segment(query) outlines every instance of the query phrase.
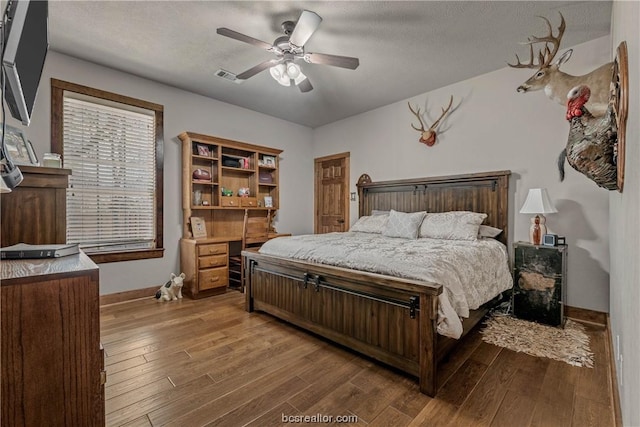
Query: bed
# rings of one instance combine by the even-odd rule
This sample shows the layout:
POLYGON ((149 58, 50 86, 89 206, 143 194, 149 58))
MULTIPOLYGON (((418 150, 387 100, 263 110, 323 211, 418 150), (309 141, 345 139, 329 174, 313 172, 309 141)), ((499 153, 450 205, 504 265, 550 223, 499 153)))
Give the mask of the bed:
MULTIPOLYGON (((406 273, 403 268, 378 272, 362 271, 358 263, 367 264, 365 248, 387 244, 376 236, 352 232, 350 237, 365 241, 364 252, 341 265, 319 263, 312 249, 294 249, 293 241, 307 238, 293 237, 290 245, 287 241, 278 242, 282 252, 268 250, 264 253, 245 250, 246 310, 266 312, 417 377, 421 392, 431 396, 437 393, 437 366, 458 341, 437 333, 443 310, 443 292, 447 293, 437 276, 416 272, 406 273), (300 253, 314 254, 303 259, 296 256, 300 253)), ((509 171, 492 172, 405 180, 373 182, 367 174, 358 180, 359 217, 369 217, 373 211, 430 212, 469 211, 487 214, 483 224, 504 230, 496 239, 506 245, 508 233, 509 171)), ((482 319, 487 312, 499 299, 500 295, 477 307, 471 303, 460 326, 459 336, 463 336, 482 319)), ((327 240, 336 240, 338 236, 321 237, 327 240)), ((397 251, 414 251, 414 246, 397 251)), ((344 258, 336 250, 336 258, 344 258)), ((345 249, 344 255, 353 251, 345 249)))

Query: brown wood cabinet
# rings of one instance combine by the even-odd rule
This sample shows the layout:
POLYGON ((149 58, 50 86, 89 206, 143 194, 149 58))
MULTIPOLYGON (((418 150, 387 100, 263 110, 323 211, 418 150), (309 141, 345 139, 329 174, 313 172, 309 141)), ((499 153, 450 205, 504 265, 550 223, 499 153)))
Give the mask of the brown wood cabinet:
POLYGON ((229 278, 228 259, 228 253, 229 244, 227 240, 214 239, 181 239, 181 268, 185 275, 185 283, 183 290, 187 295, 193 298, 197 298, 214 295, 225 292, 228 285, 229 278))
POLYGON ((179 134, 182 144, 183 236, 181 243, 181 269, 186 275, 184 290, 187 295, 197 298, 225 292, 229 282, 228 256, 240 253, 245 210, 249 209, 249 216, 267 215, 267 210, 273 215, 279 206, 279 156, 282 150, 189 132, 179 134), (206 237, 193 238, 190 217, 203 218, 207 231, 206 237))
POLYGON ((42 244, 66 243, 66 190, 68 186, 68 177, 72 172, 67 169, 26 166, 19 166, 24 178, 23 182, 9 193, 2 194, 0 203, 1 207, 1 246, 6 247, 17 243, 42 244))
POLYGON ((104 411, 104 360, 100 342, 99 293, 99 268, 82 252, 75 255, 52 259, 2 261, 1 266, 1 405, 1 426, 103 426, 105 422, 104 411))

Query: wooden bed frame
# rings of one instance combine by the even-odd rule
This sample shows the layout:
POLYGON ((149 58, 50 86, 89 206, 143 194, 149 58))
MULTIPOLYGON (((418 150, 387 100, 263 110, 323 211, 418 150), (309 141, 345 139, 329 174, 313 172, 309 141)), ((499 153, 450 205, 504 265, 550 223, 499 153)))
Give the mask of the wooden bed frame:
MULTIPOLYGON (((244 251, 246 286, 246 311, 259 310, 270 314, 418 377, 421 392, 433 397, 437 391, 436 366, 457 341, 437 334, 436 329, 438 296, 443 290, 440 284, 394 277, 308 262, 260 254, 253 251, 244 251)), ((510 171, 494 172, 391 181, 372 182, 368 175, 362 175, 358 182, 360 216, 369 215, 373 209, 383 210, 443 212, 455 210, 465 210, 488 213, 486 224, 505 230, 497 238, 506 244, 508 233, 508 188, 510 171)), ((490 307, 486 305, 474 311, 463 323, 464 335, 483 318, 490 307)))

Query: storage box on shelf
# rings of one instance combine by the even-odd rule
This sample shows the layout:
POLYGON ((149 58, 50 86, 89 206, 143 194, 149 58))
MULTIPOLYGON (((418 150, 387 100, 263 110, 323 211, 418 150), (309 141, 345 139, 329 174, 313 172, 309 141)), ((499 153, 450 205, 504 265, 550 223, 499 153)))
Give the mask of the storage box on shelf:
POLYGON ((278 180, 278 158, 282 150, 184 131, 179 137, 183 145, 183 238, 181 242, 181 256, 182 270, 186 273, 185 292, 194 297, 206 296, 224 292, 229 281, 228 260, 222 265, 220 260, 237 251, 237 240, 241 239, 244 213, 245 209, 260 211, 277 209, 279 205, 278 180), (194 239, 191 232, 190 217, 203 217, 207 231, 207 237, 194 239), (204 247, 221 249, 224 245, 224 253, 203 255, 204 247), (270 201, 271 207, 265 207, 265 196, 270 201))

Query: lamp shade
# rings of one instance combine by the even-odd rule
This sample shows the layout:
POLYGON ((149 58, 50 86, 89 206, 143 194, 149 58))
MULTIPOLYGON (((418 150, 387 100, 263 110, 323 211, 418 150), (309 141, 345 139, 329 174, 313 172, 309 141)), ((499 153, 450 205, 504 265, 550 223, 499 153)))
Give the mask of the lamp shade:
POLYGON ((0 178, 0 193, 10 193, 12 190, 8 187, 4 181, 4 179, 0 178))
POLYGON ((546 188, 534 188, 529 190, 528 195, 519 213, 539 214, 554 213, 558 212, 548 195, 546 188))

